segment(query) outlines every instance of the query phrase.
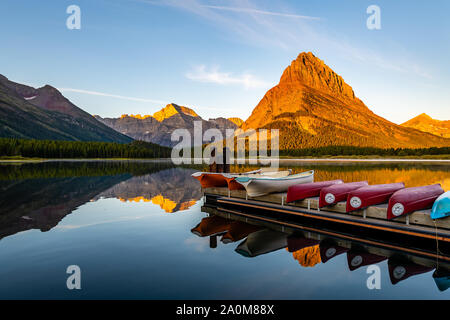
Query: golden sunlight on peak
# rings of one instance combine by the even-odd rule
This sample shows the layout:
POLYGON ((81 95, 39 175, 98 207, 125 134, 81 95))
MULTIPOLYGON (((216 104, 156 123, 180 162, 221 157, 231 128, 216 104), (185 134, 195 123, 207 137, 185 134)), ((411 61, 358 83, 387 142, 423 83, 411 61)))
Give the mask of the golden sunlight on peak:
POLYGON ((299 250, 292 253, 294 259, 298 261, 301 266, 306 267, 312 267, 320 263, 321 263, 320 249, 318 244, 314 246, 308 247, 299 250))
POLYGON ((183 106, 179 106, 174 104, 168 104, 168 105, 159 111, 153 114, 153 117, 160 122, 171 117, 172 116, 178 113, 182 113, 193 117, 198 117, 198 114, 195 113, 195 111, 189 108, 183 106))
POLYGON ((150 115, 143 115, 143 116, 140 114, 135 114, 137 115, 132 114, 128 115, 129 114, 123 114, 120 118, 122 119, 126 117, 129 117, 143 120, 144 119, 151 117, 153 116, 150 115))

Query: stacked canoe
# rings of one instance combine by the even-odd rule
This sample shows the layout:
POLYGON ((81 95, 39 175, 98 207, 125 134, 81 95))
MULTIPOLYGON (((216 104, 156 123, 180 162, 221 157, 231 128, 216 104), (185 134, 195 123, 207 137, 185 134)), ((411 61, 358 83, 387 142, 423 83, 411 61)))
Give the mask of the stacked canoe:
POLYGON ((397 183, 370 185, 365 181, 344 183, 340 180, 333 180, 293 186, 288 189, 287 196, 287 202, 291 202, 298 201, 313 197, 319 197, 319 208, 330 206, 342 201, 346 201, 346 213, 363 209, 371 206, 388 203, 387 215, 386 219, 393 219, 415 211, 423 210, 432 208, 431 215, 432 220, 450 215, 450 192, 445 193, 440 184, 409 188, 405 188, 404 183, 397 183))
POLYGON ((435 219, 450 216, 450 191, 445 193, 440 184, 407 188, 403 182, 385 184, 369 185, 367 181, 362 181, 345 183, 340 180, 314 182, 314 170, 292 175, 291 170, 279 171, 268 169, 261 169, 244 173, 214 173, 198 172, 191 176, 199 180, 203 188, 220 187, 226 187, 230 190, 245 190, 248 197, 258 197, 269 194, 287 192, 286 202, 293 202, 315 197, 319 198, 318 209, 335 205, 339 202, 346 202, 346 212, 348 213, 381 204, 388 204, 386 219, 394 219, 412 212, 432 208, 430 218, 435 219))

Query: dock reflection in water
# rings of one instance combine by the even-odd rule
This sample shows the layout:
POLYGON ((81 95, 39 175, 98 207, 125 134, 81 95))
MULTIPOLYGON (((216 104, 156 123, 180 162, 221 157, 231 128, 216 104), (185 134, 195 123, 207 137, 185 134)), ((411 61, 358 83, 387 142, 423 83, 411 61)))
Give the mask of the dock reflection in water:
MULTIPOLYGON (((450 297, 448 263, 442 257, 437 261, 435 248, 422 248, 419 244, 409 247, 377 241, 368 242, 350 234, 343 236, 321 230, 306 230, 227 215, 212 215, 208 218, 201 209, 202 191, 198 182, 189 175, 203 167, 189 168, 174 167, 169 161, 63 161, 32 164, 0 165, 0 299, 76 299, 80 298, 119 299, 327 299, 380 299, 426 298, 445 299, 450 297), (66 268, 73 264, 79 265, 82 271, 82 291, 68 290, 66 268), (380 266, 382 279, 382 290, 368 290, 366 268, 373 264, 380 266)), ((394 164, 340 164, 285 164, 296 172, 315 169, 319 180, 341 179, 345 181, 368 180, 373 183, 405 181, 407 186, 444 182, 443 188, 449 177, 449 167, 442 165, 394 164)), ((439 246, 440 255, 447 255, 449 249, 439 246)), ((233 170, 247 171, 248 167, 242 166, 233 170)))
MULTIPOLYGON (((339 233, 335 233, 335 237, 313 232, 305 232, 302 227, 296 228, 289 223, 290 227, 285 227, 283 223, 277 224, 223 212, 205 205, 202 210, 210 215, 201 220, 197 227, 191 230, 196 235, 202 237, 210 236, 212 238, 230 233, 234 225, 238 224, 241 229, 247 229, 246 238, 235 247, 235 252, 247 258, 253 258, 281 250, 285 250, 291 253, 293 258, 303 267, 314 267, 328 262, 340 255, 345 254, 349 271, 354 271, 365 266, 376 265, 387 261, 390 283, 394 285, 411 277, 433 271, 432 277, 440 291, 446 291, 450 286, 450 255, 447 246, 444 253, 436 248, 423 248, 415 250, 415 254, 411 254, 395 244, 379 241, 376 247, 360 243, 356 237, 351 241, 339 237, 339 233), (200 227, 207 228, 209 232, 198 233, 200 227)), ((217 243, 211 239, 210 243, 217 243)), ((226 241, 230 243, 235 241, 226 241)))

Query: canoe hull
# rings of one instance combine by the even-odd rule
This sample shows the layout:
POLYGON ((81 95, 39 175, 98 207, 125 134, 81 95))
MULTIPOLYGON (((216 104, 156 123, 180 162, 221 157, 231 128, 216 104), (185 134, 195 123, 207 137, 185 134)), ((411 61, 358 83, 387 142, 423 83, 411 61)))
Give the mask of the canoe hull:
POLYGON ((444 218, 445 217, 450 216, 450 191, 447 191, 436 199, 432 207, 431 214, 431 218, 434 219, 444 218))
POLYGON ((387 259, 387 257, 377 255, 365 252, 351 251, 351 250, 347 252, 347 260, 348 266, 350 271, 353 271, 361 267, 378 263, 387 259))
POLYGON ((439 183, 434 185, 408 188, 402 189, 394 193, 389 200, 388 208, 387 213, 387 219, 392 219, 418 210, 422 210, 431 208, 436 199, 445 192, 444 191, 439 183))
MULTIPOLYGON (((226 177, 223 173, 209 172, 197 172, 191 175, 191 176, 199 181, 202 187, 202 188, 223 187, 227 187, 228 183, 227 185, 226 177)), ((243 173, 237 173, 240 175, 254 174, 259 173, 263 171, 262 169, 258 169, 258 170, 251 171, 243 173)))
POLYGON ((347 197, 346 212, 349 212, 365 208, 369 206, 375 205, 388 202, 390 197, 397 191, 404 188, 404 183, 393 183, 389 184, 385 184, 373 185, 357 189, 349 193, 347 197))
POLYGON ((334 185, 338 184, 342 184, 344 182, 341 180, 332 180, 330 181, 324 181, 295 185, 288 188, 287 197, 287 202, 297 201, 312 197, 316 197, 320 195, 320 191, 324 188, 334 185))
MULTIPOLYGON (((252 177, 275 177, 279 178, 288 176, 291 174, 291 170, 277 171, 269 171, 265 170, 267 171, 261 171, 260 173, 252 174, 247 175, 247 176, 252 177)), ((227 186, 229 190, 244 190, 245 188, 244 186, 236 181, 236 175, 230 174, 224 174, 224 177, 227 183, 227 186)))
POLYGON ((395 285, 399 282, 404 280, 412 276, 432 271, 435 268, 418 265, 410 262, 398 262, 390 258, 388 261, 388 266, 391 283, 395 285))
POLYGON ((290 186, 297 185, 295 184, 309 183, 314 181, 314 171, 311 171, 304 173, 286 177, 287 178, 258 178, 246 179, 236 178, 236 181, 242 184, 245 188, 248 196, 252 197, 256 197, 272 193, 277 193, 286 192, 290 186))
POLYGON ((320 192, 319 201, 319 207, 321 208, 327 206, 333 205, 339 202, 347 200, 348 193, 354 190, 358 189, 362 187, 368 186, 368 181, 358 181, 360 182, 355 182, 339 184, 323 188, 320 192))
POLYGON ((238 246, 235 250, 238 253, 246 257, 255 257, 264 254, 279 250, 287 247, 287 234, 280 232, 267 229, 265 229, 252 233, 242 242, 238 246))
POLYGON ((222 187, 226 187, 227 185, 227 181, 226 181, 224 176, 220 174, 212 174, 204 173, 199 176, 192 176, 199 181, 202 187, 203 188, 222 187))
POLYGON ((221 242, 225 243, 230 243, 238 241, 243 239, 252 233, 261 230, 262 227, 254 225, 239 221, 233 221, 230 225, 228 232, 223 235, 221 239, 221 242))
POLYGON ((219 216, 212 216, 203 218, 199 224, 195 228, 191 229, 191 232, 200 237, 203 237, 223 234, 223 233, 227 232, 230 226, 230 221, 226 219, 219 216))

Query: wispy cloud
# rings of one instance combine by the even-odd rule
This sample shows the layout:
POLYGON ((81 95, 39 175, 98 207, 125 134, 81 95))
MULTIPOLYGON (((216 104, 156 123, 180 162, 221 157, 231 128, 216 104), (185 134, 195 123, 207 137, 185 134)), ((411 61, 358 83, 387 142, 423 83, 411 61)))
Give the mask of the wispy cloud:
POLYGON ((432 78, 430 72, 406 59, 401 54, 388 54, 372 50, 363 45, 357 45, 355 41, 327 27, 326 21, 323 17, 303 15, 287 7, 280 8, 284 3, 280 1, 276 1, 277 10, 262 8, 257 2, 250 0, 227 0, 227 6, 217 6, 198 0, 137 0, 150 5, 165 6, 185 11, 198 16, 224 31, 233 35, 233 40, 239 40, 247 44, 254 44, 265 48, 269 46, 291 51, 297 51, 330 52, 354 63, 369 65, 389 71, 412 74, 425 78, 432 78), (244 20, 242 14, 247 14, 244 20))
MULTIPOLYGON (((71 88, 56 88, 61 92, 70 92, 84 94, 104 97, 134 101, 139 102, 150 103, 158 105, 164 105, 174 102, 167 100, 160 100, 144 98, 140 98, 120 95, 100 92, 81 89, 71 88)), ((182 104, 195 109, 206 110, 212 110, 216 111, 223 110, 223 108, 207 107, 202 106, 198 106, 194 104, 182 104)))
POLYGON ((140 102, 144 102, 158 104, 165 104, 168 102, 167 101, 151 99, 126 96, 113 94, 87 90, 71 88, 58 88, 59 91, 64 92, 71 92, 85 94, 99 96, 114 98, 127 100, 140 102))
POLYGON ((230 11, 244 13, 257 14, 268 15, 284 17, 301 19, 312 20, 319 20, 322 18, 317 17, 309 16, 294 14, 277 12, 261 10, 251 8, 235 7, 220 6, 206 5, 202 5, 202 7, 207 8, 226 11, 230 11))
POLYGON ((243 85, 246 89, 257 88, 264 88, 269 86, 268 82, 263 81, 248 73, 246 73, 239 75, 233 75, 232 73, 224 72, 220 72, 218 67, 213 67, 208 70, 205 65, 201 65, 196 67, 193 71, 188 72, 185 76, 189 79, 195 81, 207 83, 213 83, 221 85, 243 85))

